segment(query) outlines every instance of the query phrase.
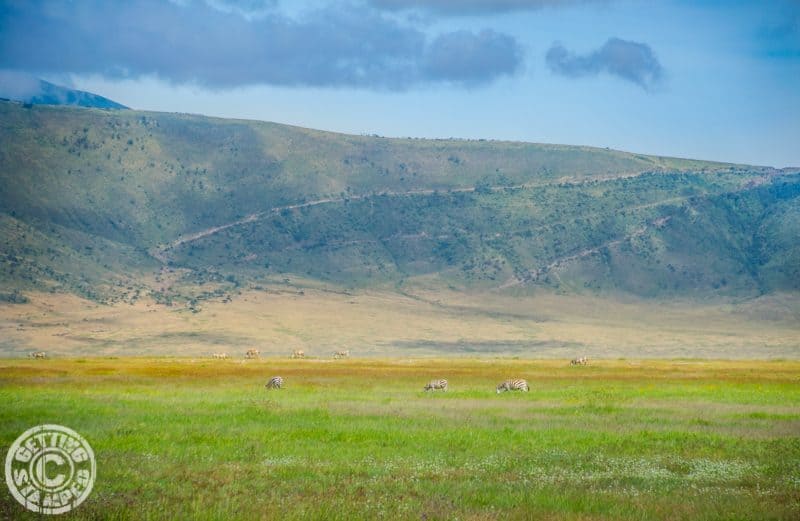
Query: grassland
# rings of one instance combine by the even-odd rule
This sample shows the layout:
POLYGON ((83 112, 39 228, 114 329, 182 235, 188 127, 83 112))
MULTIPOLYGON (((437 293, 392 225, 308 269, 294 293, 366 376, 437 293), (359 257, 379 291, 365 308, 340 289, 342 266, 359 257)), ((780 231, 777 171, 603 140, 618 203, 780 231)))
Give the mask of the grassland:
POLYGON ((239 357, 253 346, 272 356, 287 356, 295 349, 303 349, 311 356, 325 358, 334 350, 349 349, 359 357, 458 357, 482 355, 528 358, 569 358, 584 355, 594 358, 647 358, 796 359, 800 357, 800 301, 795 294, 774 295, 735 303, 712 301, 701 303, 686 300, 666 303, 647 299, 582 297, 542 292, 532 295, 507 295, 500 293, 465 293, 417 282, 416 290, 387 288, 364 291, 349 291, 300 279, 275 280, 198 302, 168 305, 143 297, 130 304, 103 305, 71 295, 27 292, 23 303, 0 302, 0 357, 23 357, 32 350, 43 350, 57 358, 81 356, 164 356, 205 357, 216 351, 239 357))
MULTIPOLYGON (((16 436, 33 424, 58 423, 76 429, 92 443, 98 460, 98 480, 88 501, 64 519, 574 519, 668 519, 672 520, 793 519, 800 517, 800 362, 645 361, 641 360, 599 361, 587 367, 569 367, 562 361, 484 359, 261 360, 252 362, 193 359, 94 359, 32 361, 0 360, 0 445, 4 452, 16 436), (494 384, 509 376, 526 377, 532 385, 531 393, 494 395, 494 384), (431 377, 448 377, 452 389, 446 394, 423 394, 422 385, 431 377), (267 377, 276 373, 286 378, 285 390, 268 392, 262 387, 267 377)), ((0 495, 0 518, 33 519, 7 493, 0 495)))

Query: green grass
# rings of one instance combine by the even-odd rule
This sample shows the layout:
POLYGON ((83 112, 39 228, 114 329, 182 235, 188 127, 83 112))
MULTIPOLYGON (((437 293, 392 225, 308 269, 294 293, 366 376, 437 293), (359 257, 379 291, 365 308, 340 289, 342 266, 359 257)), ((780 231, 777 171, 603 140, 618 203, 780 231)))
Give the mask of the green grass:
MULTIPOLYGON (((92 496, 67 519, 593 519, 796 519, 800 514, 800 362, 605 361, 577 369, 556 361, 515 361, 506 359, 297 361, 273 359, 245 363, 182 359, 82 359, 0 362, 0 443, 4 451, 21 432, 37 423, 58 423, 75 429, 90 441, 98 459, 98 478, 92 496), (508 376, 527 377, 531 393, 495 395, 494 385, 508 376), (451 389, 447 394, 424 394, 421 387, 432 377, 448 377, 451 389), (283 375, 287 383, 282 391, 267 392, 262 386, 273 373, 283 375)), ((32 519, 7 493, 0 500, 0 517, 32 519)))

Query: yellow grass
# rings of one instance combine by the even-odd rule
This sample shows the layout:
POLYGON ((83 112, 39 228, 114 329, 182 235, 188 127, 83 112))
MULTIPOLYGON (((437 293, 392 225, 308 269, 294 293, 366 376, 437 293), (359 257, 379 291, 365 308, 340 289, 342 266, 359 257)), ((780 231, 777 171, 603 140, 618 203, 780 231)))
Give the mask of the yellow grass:
POLYGON ((30 294, 30 304, 0 304, 0 356, 20 356, 31 350, 44 350, 53 356, 84 355, 153 355, 208 356, 214 352, 226 352, 238 359, 248 347, 256 347, 265 354, 287 356, 296 348, 315 358, 329 358, 334 350, 348 348, 357 356, 468 356, 476 354, 544 358, 570 358, 583 355, 593 358, 797 358, 800 354, 800 322, 795 320, 791 306, 769 300, 739 306, 689 303, 660 304, 651 301, 552 295, 510 297, 497 294, 469 294, 419 289, 414 294, 391 291, 346 292, 276 285, 267 290, 246 290, 226 304, 220 300, 202 302, 199 314, 182 305, 167 306, 143 299, 134 304, 100 305, 73 296, 43 293, 30 294))

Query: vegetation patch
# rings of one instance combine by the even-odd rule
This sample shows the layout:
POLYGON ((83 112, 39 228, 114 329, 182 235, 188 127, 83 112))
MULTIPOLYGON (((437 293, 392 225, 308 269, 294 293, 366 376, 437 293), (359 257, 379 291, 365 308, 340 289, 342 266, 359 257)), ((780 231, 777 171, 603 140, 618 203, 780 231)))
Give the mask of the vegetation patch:
MULTIPOLYGON (((46 422, 68 425, 88 438, 98 460, 98 478, 90 498, 69 516, 73 519, 246 519, 279 517, 287 519, 676 519, 680 520, 795 519, 800 515, 800 450, 796 417, 800 413, 799 366, 797 362, 597 361, 582 371, 552 361, 495 359, 391 359, 323 361, 268 358, 250 361, 171 359, 81 359, 76 360, 0 361, 0 445, 7 446, 26 428, 46 422), (509 374, 527 378, 532 387, 529 393, 494 394, 494 385, 509 374), (421 387, 433 376, 449 378, 448 393, 426 393, 421 387), (283 390, 266 391, 263 384, 274 374, 285 377, 283 390), (703 425, 693 423, 694 411, 702 411, 703 425)), ((35 519, 7 495, 0 497, 0 513, 4 518, 35 519)))

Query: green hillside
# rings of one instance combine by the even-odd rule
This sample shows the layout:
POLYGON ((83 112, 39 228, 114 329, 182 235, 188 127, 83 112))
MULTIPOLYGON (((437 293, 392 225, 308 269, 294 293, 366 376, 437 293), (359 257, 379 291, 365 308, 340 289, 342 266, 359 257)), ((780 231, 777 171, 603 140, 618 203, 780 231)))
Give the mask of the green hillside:
POLYGON ((647 297, 748 297, 800 289, 800 172, 641 155, 597 148, 489 141, 395 139, 330 133, 271 123, 216 119, 190 115, 21 105, 0 101, 0 241, 3 245, 0 278, 4 291, 33 289, 75 293, 104 303, 148 294, 158 299, 203 299, 210 283, 220 292, 288 274, 345 287, 402 288, 423 280, 458 290, 527 293, 544 289, 563 293, 630 294, 647 297), (166 290, 158 281, 165 266, 178 271, 181 279, 166 290))

